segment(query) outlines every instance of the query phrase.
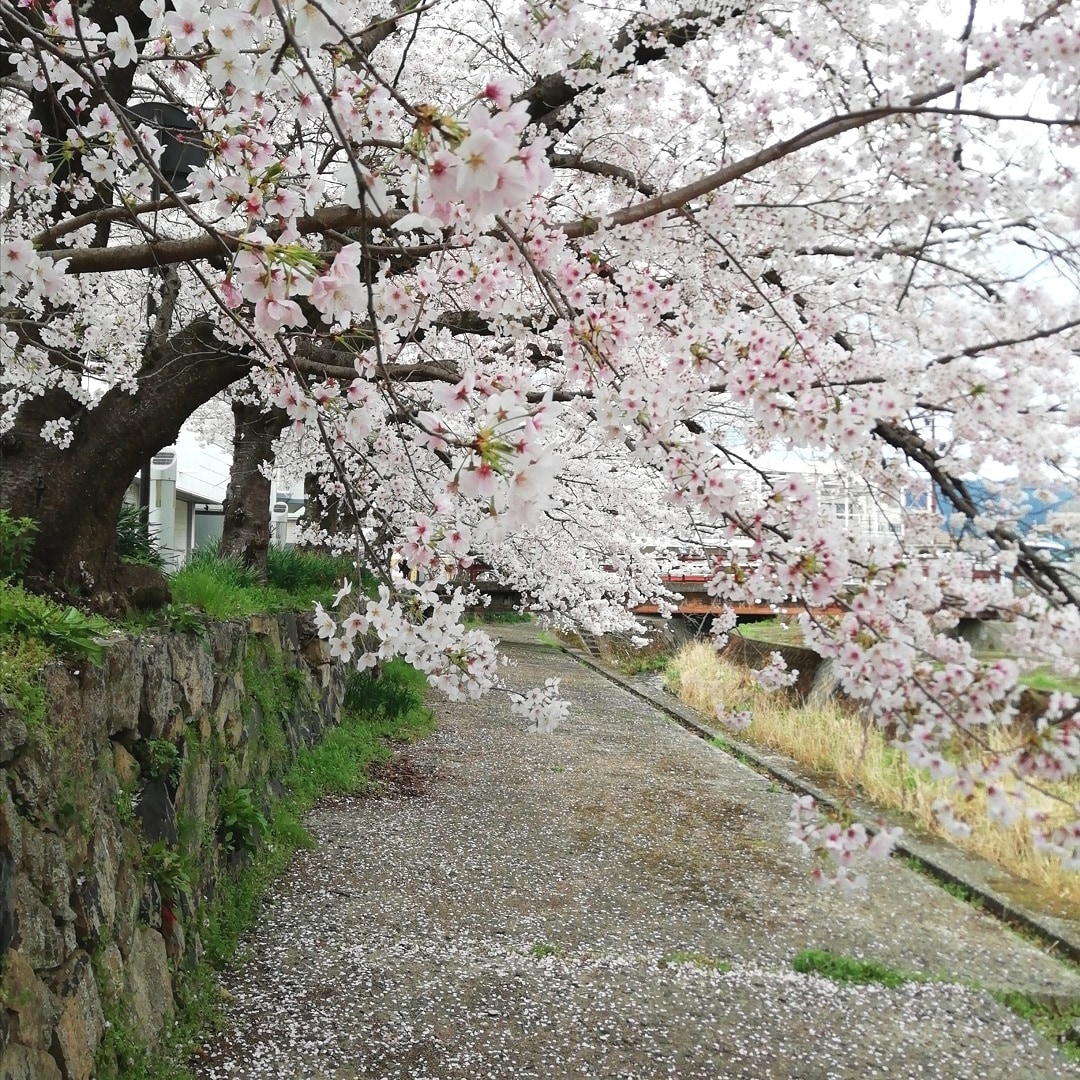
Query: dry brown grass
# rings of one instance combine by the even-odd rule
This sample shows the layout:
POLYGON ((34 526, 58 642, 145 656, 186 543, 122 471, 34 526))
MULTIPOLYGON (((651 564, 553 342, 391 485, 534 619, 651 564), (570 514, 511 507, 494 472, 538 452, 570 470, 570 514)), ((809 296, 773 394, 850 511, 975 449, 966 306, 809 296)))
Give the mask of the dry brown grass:
MULTIPOLYGON (((844 793, 858 792, 881 808, 901 811, 929 833, 946 836, 931 810, 932 803, 947 794, 947 784, 931 780, 927 771, 911 768, 904 754, 890 746, 879 729, 865 724, 854 711, 836 705, 795 707, 782 695, 765 693, 756 687, 746 669, 720 659, 710 643, 694 642, 681 649, 669 667, 669 680, 682 701, 712 718, 718 702, 731 711, 748 709, 753 717, 749 729, 738 736, 743 740, 786 754, 844 793)), ((986 820, 984 797, 977 796, 957 811, 973 828, 968 838, 948 837, 951 842, 988 860, 1031 885, 1021 898, 1057 915, 1080 917, 1080 874, 1063 870, 1058 861, 1036 851, 1026 818, 1006 830, 986 820)), ((1068 806, 1035 794, 1031 798, 1054 819, 1064 823, 1069 817, 1068 806)), ((1080 781, 1056 789, 1071 804, 1080 799, 1080 781)), ((1003 746, 1008 733, 1000 733, 1003 746)))

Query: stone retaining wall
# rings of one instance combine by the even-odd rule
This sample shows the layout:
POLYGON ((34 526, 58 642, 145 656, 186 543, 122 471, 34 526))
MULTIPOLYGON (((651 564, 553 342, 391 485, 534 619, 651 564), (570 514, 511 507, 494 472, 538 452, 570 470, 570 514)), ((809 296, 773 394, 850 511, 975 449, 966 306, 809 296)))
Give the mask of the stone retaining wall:
POLYGON ((205 633, 119 635, 109 641, 104 664, 53 663, 44 671, 48 716, 32 730, 0 700, 0 1024, 0 1080, 91 1080, 108 1016, 123 1017, 148 1044, 157 1040, 173 1011, 176 973, 198 962, 202 950, 194 913, 223 876, 243 860, 242 845, 222 843, 221 805, 248 797, 261 805, 302 744, 310 744, 339 717, 344 677, 305 618, 287 614, 211 625, 205 633), (176 888, 177 867, 191 891, 176 888))
POLYGON ((823 658, 815 651, 807 647, 774 643, 746 637, 733 632, 720 656, 727 660, 754 669, 761 668, 767 664, 773 652, 779 652, 784 659, 788 670, 798 670, 798 678, 788 691, 794 702, 801 704, 811 701, 825 701, 839 693, 832 671, 831 661, 823 658))

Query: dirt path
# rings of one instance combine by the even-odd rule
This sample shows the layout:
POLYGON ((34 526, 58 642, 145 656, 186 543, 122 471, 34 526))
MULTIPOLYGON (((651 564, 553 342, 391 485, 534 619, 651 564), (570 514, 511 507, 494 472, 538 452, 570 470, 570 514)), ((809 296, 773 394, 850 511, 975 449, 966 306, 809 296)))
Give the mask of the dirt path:
POLYGON ((1080 1075, 1057 1050, 983 991, 945 982, 847 988, 791 971, 795 953, 812 946, 944 979, 1077 997, 1080 978, 977 911, 965 906, 894 861, 874 870, 869 901, 855 903, 810 887, 807 864, 784 841, 790 797, 736 761, 711 749, 648 706, 557 651, 527 643, 528 630, 508 634, 509 682, 524 689, 555 673, 574 706, 570 720, 551 737, 524 736, 503 695, 477 704, 439 703, 440 731, 411 753, 417 769, 437 775, 421 798, 340 801, 317 810, 310 823, 320 847, 297 858, 278 888, 251 943, 252 959, 229 980, 231 1028, 206 1049, 199 1080, 290 1078, 699 1078, 1054 1078, 1080 1075))

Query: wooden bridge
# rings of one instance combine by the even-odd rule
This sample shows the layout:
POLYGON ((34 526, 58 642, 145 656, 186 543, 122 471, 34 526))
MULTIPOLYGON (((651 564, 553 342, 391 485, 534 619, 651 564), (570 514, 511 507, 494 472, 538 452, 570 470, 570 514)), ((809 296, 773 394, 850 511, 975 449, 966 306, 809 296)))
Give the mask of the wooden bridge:
MULTIPOLYGON (((706 588, 709 577, 703 574, 689 574, 673 573, 662 576, 663 583, 676 598, 678 616, 703 617, 717 615, 724 611, 733 611, 740 618, 764 618, 785 615, 797 615, 805 610, 804 605, 796 603, 767 604, 763 603, 726 603, 709 595, 706 588)), ((484 611, 497 613, 521 610, 523 601, 522 594, 512 587, 485 576, 482 571, 469 582, 490 600, 484 611)), ((636 605, 632 610, 635 615, 660 615, 660 608, 655 603, 636 605)), ((814 610, 819 615, 833 614, 840 615, 843 609, 835 605, 814 610)), ((528 610, 528 597, 524 607, 528 610)))

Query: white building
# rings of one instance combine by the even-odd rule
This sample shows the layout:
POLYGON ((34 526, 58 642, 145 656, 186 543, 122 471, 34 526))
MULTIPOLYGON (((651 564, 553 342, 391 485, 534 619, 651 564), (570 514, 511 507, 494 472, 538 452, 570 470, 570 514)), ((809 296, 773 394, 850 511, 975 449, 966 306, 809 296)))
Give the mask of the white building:
MULTIPOLYGON (((203 443, 190 431, 182 429, 176 443, 154 455, 150 463, 149 525, 151 537, 169 568, 179 568, 196 548, 213 542, 221 536, 223 528, 222 506, 228 485, 232 450, 213 443, 203 443)), ((271 491, 272 542, 284 545, 293 543, 298 520, 303 514, 303 496, 281 489, 272 480, 271 491)), ((137 476, 131 486, 129 500, 137 504, 141 476, 137 476)))

